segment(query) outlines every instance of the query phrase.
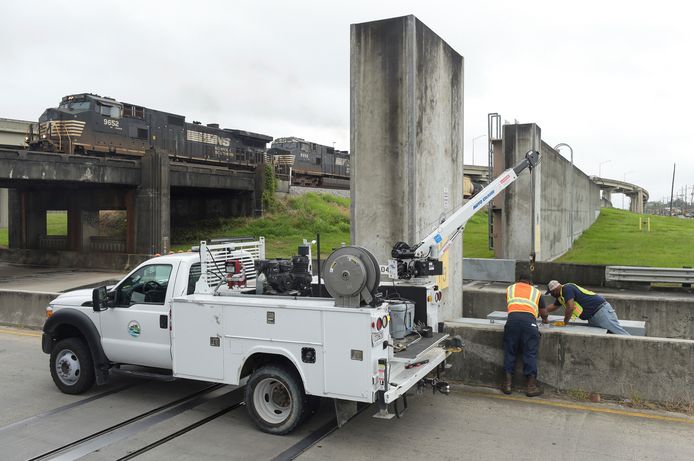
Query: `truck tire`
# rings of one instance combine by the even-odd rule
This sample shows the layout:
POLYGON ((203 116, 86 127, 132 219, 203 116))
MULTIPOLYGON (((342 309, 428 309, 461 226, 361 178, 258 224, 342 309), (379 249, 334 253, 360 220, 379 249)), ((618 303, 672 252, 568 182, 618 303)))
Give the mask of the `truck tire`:
POLYGON ((88 348, 83 340, 75 337, 60 340, 53 348, 50 357, 50 370, 52 378, 57 387, 64 393, 69 394, 80 394, 88 390, 93 386, 95 379, 95 375, 92 357, 88 348))
POLYGON ((281 366, 273 365, 266 365, 255 371, 248 380, 245 393, 245 403, 251 418, 259 429, 265 432, 278 435, 283 435, 292 431, 304 420, 309 409, 308 400, 301 381, 296 372, 281 366))

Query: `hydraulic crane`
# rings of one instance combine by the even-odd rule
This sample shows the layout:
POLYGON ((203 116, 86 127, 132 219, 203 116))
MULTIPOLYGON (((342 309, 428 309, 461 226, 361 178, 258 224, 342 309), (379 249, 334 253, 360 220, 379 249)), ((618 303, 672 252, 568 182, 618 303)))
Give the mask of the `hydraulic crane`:
POLYGON ((388 271, 390 278, 398 280, 409 280, 442 274, 443 268, 439 257, 448 250, 451 244, 462 232, 469 219, 518 178, 521 172, 527 169, 531 171, 540 162, 540 155, 538 151, 530 150, 525 154, 525 158, 513 167, 506 170, 483 189, 474 197, 455 211, 452 215, 441 222, 438 227, 417 244, 411 246, 405 242, 398 242, 392 247, 391 255, 393 259, 389 260, 388 271))

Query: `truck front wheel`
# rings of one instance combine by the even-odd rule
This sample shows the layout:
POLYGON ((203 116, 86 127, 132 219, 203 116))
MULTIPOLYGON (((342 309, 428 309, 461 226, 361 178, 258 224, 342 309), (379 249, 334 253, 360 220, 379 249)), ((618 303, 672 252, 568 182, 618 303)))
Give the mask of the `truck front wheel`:
POLYGON ((245 394, 245 402, 250 416, 254 422, 262 431, 273 434, 282 435, 291 432, 304 420, 305 414, 308 410, 308 400, 301 381, 296 372, 277 365, 268 365, 260 368, 252 374, 247 383, 245 394))
POLYGON ((50 369, 52 378, 57 387, 64 393, 69 394, 80 394, 91 388, 95 380, 93 361, 89 350, 83 340, 79 338, 70 337, 59 341, 53 348, 50 357, 50 369))

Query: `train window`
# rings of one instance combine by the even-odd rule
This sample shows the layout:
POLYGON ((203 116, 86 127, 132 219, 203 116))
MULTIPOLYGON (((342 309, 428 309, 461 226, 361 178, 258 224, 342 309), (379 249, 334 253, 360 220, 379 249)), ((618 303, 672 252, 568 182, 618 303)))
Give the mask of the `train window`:
POLYGON ((321 163, 321 159, 320 157, 316 157, 315 162, 316 160, 316 165, 320 165, 321 163))
POLYGON ((167 118, 168 122, 168 124, 178 126, 184 126, 184 119, 181 117, 177 117, 169 115, 167 118))
POLYGON ((140 139, 144 139, 144 140, 148 139, 148 130, 145 128, 137 128, 137 138, 140 139))

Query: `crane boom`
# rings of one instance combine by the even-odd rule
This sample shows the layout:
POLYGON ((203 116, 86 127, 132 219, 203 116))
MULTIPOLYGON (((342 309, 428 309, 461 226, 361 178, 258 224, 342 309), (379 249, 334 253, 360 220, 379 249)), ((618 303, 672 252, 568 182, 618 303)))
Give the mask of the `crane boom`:
POLYGON ((539 151, 529 150, 523 160, 513 167, 506 170, 483 189, 474 197, 457 210, 419 243, 414 246, 410 246, 404 242, 398 242, 393 248, 391 254, 394 259, 389 263, 389 272, 392 278, 403 279, 432 275, 440 275, 442 269, 441 264, 438 260, 439 255, 445 252, 454 239, 463 231, 464 227, 471 217, 517 179, 519 174, 526 169, 532 170, 540 161, 540 155, 539 151), (441 242, 445 242, 443 247, 439 248, 441 242))

